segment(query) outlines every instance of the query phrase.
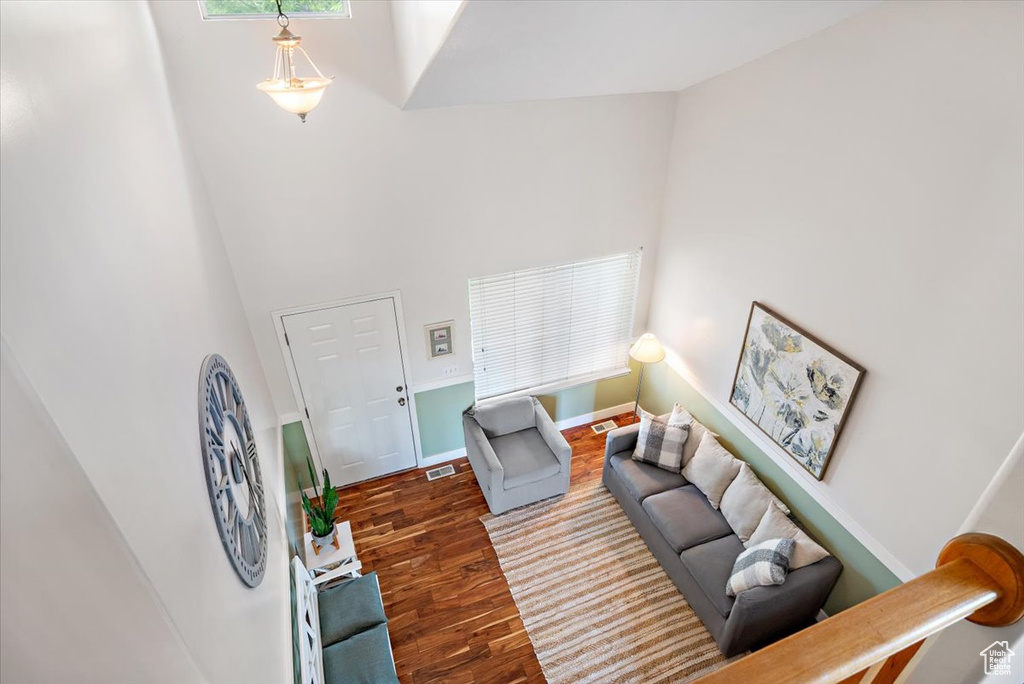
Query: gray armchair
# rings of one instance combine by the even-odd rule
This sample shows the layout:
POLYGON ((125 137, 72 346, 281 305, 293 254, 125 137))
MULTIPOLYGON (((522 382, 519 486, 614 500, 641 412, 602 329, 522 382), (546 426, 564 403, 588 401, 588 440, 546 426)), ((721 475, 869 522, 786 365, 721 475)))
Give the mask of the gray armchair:
POLYGON ((569 492, 571 448, 539 402, 534 397, 518 397, 471 408, 463 416, 463 422, 467 456, 491 512, 496 515, 517 507, 569 492))

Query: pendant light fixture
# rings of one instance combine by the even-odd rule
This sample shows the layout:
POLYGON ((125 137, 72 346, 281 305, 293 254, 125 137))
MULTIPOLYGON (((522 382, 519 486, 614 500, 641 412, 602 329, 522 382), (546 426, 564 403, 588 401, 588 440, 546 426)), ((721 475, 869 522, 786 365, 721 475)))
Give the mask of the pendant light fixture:
POLYGON ((258 89, 266 93, 281 107, 287 111, 298 115, 301 120, 305 122, 307 114, 318 106, 326 89, 332 83, 332 78, 325 78, 301 45, 301 37, 294 34, 288 29, 289 19, 283 12, 281 0, 276 0, 278 14, 277 21, 282 30, 272 40, 277 45, 273 76, 257 85, 258 89), (304 78, 297 76, 294 61, 295 50, 301 52, 317 76, 304 78))

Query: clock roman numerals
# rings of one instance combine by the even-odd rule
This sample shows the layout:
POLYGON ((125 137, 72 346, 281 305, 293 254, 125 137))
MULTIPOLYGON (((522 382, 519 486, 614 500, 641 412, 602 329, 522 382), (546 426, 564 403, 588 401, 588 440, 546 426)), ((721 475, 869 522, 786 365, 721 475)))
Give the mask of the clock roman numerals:
POLYGON ((201 444, 210 499, 221 540, 235 570, 246 586, 255 587, 261 582, 266 567, 268 535, 265 514, 265 496, 254 435, 240 387, 224 359, 217 355, 209 355, 204 362, 199 387, 201 444))

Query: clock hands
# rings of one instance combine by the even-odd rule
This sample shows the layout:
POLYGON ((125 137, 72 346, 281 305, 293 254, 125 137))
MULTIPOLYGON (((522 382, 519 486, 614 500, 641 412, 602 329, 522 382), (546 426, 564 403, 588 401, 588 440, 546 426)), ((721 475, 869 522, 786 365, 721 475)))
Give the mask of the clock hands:
POLYGON ((266 528, 266 524, 262 516, 260 508, 260 501, 257 497, 254 486, 249 476, 247 463, 240 455, 232 443, 231 450, 232 460, 237 459, 241 466, 240 469, 247 487, 254 517, 260 528, 261 535, 266 528))

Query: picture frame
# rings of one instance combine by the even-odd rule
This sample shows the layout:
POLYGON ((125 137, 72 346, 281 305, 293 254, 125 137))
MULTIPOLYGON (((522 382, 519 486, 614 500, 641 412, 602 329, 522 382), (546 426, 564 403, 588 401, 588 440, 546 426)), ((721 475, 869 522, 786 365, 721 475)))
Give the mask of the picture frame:
POLYGON ((754 300, 751 306, 728 402, 820 482, 823 478, 859 390, 866 370, 847 356, 761 303, 754 300))
POLYGON ((454 345, 453 341, 454 331, 454 321, 450 320, 426 325, 425 330, 427 354, 428 359, 434 359, 450 355, 454 353, 454 345))

